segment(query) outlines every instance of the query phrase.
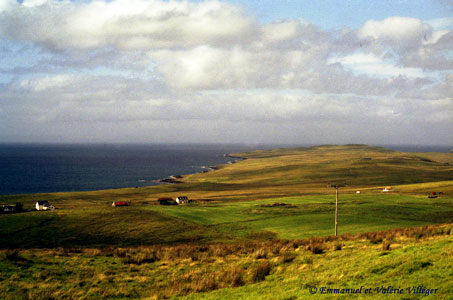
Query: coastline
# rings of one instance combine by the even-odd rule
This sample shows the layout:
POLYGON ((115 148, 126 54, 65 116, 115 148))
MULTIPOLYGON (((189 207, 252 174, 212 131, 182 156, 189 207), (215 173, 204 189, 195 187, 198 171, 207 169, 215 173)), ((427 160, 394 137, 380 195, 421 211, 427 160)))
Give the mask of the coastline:
POLYGON ((224 157, 232 158, 235 159, 224 164, 214 165, 215 166, 202 167, 204 170, 200 172, 186 174, 182 175, 180 174, 176 175, 172 175, 166 178, 156 180, 155 182, 159 183, 178 184, 184 183, 183 178, 189 175, 205 173, 211 172, 217 170, 219 170, 223 165, 234 164, 240 161, 242 161, 248 159, 243 157, 238 156, 234 156, 230 154, 224 154, 224 157))

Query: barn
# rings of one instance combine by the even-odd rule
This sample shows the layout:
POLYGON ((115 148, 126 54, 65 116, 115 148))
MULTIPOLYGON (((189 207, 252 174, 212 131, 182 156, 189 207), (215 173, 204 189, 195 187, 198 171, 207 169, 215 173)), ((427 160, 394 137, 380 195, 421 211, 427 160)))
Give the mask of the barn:
POLYGON ((159 198, 158 201, 160 205, 173 205, 178 204, 172 199, 174 198, 159 198))
POLYGON ((112 207, 123 206, 129 206, 129 203, 125 201, 115 201, 117 202, 112 202, 112 207))

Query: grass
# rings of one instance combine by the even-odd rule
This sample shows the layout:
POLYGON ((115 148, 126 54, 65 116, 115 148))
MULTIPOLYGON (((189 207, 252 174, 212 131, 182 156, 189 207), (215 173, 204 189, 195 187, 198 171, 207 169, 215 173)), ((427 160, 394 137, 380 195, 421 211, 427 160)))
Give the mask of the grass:
POLYGON ((239 288, 218 290, 207 293, 189 295, 183 299, 342 299, 356 298, 377 299, 450 299, 453 292, 449 279, 451 275, 451 265, 452 237, 446 238, 434 238, 417 242, 407 241, 401 242, 388 253, 383 253, 379 246, 374 246, 362 241, 347 242, 344 248, 340 251, 328 251, 320 255, 311 254, 304 251, 298 251, 296 261, 288 265, 274 265, 273 270, 266 280, 256 284, 248 285, 239 288), (371 289, 371 295, 360 294, 352 295, 334 295, 320 294, 323 287, 333 289, 361 289, 371 289), (415 286, 423 286, 430 289, 437 289, 437 293, 426 296, 409 294, 408 288, 415 286), (379 292, 376 288, 387 288, 390 286, 403 289, 402 295, 390 295, 379 292), (310 287, 316 287, 318 292, 314 294, 310 294, 310 287))
MULTIPOLYGON (((195 223, 240 237, 263 231, 275 233, 279 238, 295 239, 332 234, 335 204, 335 195, 316 195, 313 196, 292 197, 250 201, 230 202, 202 205, 196 205, 181 207, 165 207, 153 206, 148 209, 195 223), (291 204, 291 206, 265 206, 276 202, 291 204)), ((433 224, 447 222, 453 220, 453 206, 450 198, 431 199, 405 195, 382 194, 378 195, 362 194, 346 194, 340 196, 339 231, 345 233, 354 233, 367 231, 388 229, 396 227, 413 226, 424 224, 433 224)))
MULTIPOLYGON (((348 145, 274 150, 235 154, 246 159, 211 172, 183 176, 184 183, 150 187, 86 192, 0 196, 0 204, 23 203, 25 209, 32 209, 37 200, 47 200, 58 209, 51 211, 0 215, 0 299, 104 299, 144 298, 231 299, 338 299, 338 295, 309 294, 309 287, 350 288, 410 287, 416 285, 440 289, 437 295, 428 295, 426 299, 449 299, 453 293, 448 280, 453 275, 450 262, 453 251, 450 233, 453 219, 453 154, 431 153, 404 153, 360 145, 348 145), (340 189, 339 208, 339 237, 333 237, 335 194, 327 183, 346 183, 347 187, 340 189), (157 206, 158 197, 177 197, 181 194, 195 200, 192 204, 179 206, 157 206), (129 201, 132 206, 116 208, 111 207, 112 201, 129 201), (440 197, 432 199, 426 197, 434 191, 443 193, 440 197), (392 192, 382 193, 384 186, 393 186, 392 192)), ((420 299, 420 295, 410 294, 406 291, 399 299, 420 299)), ((376 290, 373 299, 392 299, 376 290)), ((349 297, 370 298, 362 294, 349 297)))
MULTIPOLYGON (((50 249, 6 250, 0 251, 0 298, 41 298, 88 298, 92 299, 111 298, 115 299, 136 298, 162 299, 167 298, 210 299, 304 299, 309 296, 315 299, 324 299, 325 295, 309 295, 309 287, 350 288, 391 286, 404 288, 419 285, 438 289, 438 294, 427 299, 447 299, 453 291, 447 280, 451 277, 451 255, 453 248, 450 225, 442 225, 368 233, 359 235, 343 235, 336 239, 331 237, 292 241, 281 240, 254 242, 250 241, 231 244, 214 244, 203 246, 183 244, 118 248, 110 247, 100 249, 84 248, 58 248, 50 249), (383 251, 381 245, 369 242, 377 236, 392 239, 392 247, 383 251), (340 241, 343 245, 340 250, 334 248, 340 241)), ((383 299, 388 296, 375 293, 373 299, 383 299)), ((412 300, 419 297, 405 297, 412 300)))
POLYGON ((202 226, 156 212, 138 207, 132 207, 116 208, 109 207, 102 209, 101 208, 62 210, 5 215, 0 218, 0 225, 1 229, 0 242, 1 248, 46 248, 80 246, 93 247, 102 247, 112 245, 120 246, 164 244, 205 242, 225 238, 226 236, 202 226), (184 228, 183 233, 180 228, 184 228))

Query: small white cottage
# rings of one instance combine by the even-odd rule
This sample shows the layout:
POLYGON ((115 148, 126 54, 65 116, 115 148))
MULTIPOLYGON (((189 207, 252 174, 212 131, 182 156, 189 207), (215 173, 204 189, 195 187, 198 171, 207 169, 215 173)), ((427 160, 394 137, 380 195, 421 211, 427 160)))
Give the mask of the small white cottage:
POLYGON ((45 201, 37 201, 36 204, 36 210, 47 210, 54 209, 54 208, 49 202, 44 200, 45 201))
POLYGON ((176 198, 176 201, 178 204, 189 203, 189 200, 187 196, 180 196, 176 198))

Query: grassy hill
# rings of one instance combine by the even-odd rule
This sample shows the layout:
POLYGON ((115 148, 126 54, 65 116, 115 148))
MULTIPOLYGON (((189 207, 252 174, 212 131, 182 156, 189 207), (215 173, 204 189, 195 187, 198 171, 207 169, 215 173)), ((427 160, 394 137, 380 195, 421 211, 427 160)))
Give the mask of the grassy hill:
MULTIPOLYGON (((0 298, 12 299, 85 298, 144 298, 187 297, 191 299, 275 299, 277 293, 281 299, 329 298, 336 299, 338 295, 309 294, 309 287, 350 288, 391 286, 405 288, 419 285, 440 290, 426 299, 449 299, 453 292, 447 283, 453 274, 450 261, 453 253, 450 231, 453 220, 453 153, 405 153, 361 145, 346 145, 260 151, 232 154, 245 159, 207 173, 184 175, 182 184, 169 184, 151 187, 87 192, 0 196, 0 204, 23 203, 25 208, 31 209, 37 200, 47 200, 59 209, 52 211, 35 211, 0 216, 0 298), (332 237, 335 202, 335 190, 326 186, 330 183, 343 183, 348 185, 340 190, 339 229, 340 238, 332 237), (157 197, 176 197, 182 194, 196 201, 191 204, 178 206, 157 206, 157 197), (129 201, 132 206, 112 208, 111 201, 129 201), (427 198, 433 192, 443 192, 438 198, 427 198), (381 192, 386 185, 393 188, 391 192, 381 192)), ((406 290, 404 299, 417 299, 421 297, 406 290)), ((377 290, 373 298, 390 297, 377 290)), ((363 294, 354 297, 370 298, 363 294)))

